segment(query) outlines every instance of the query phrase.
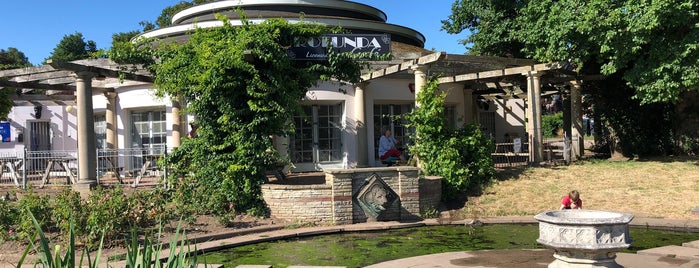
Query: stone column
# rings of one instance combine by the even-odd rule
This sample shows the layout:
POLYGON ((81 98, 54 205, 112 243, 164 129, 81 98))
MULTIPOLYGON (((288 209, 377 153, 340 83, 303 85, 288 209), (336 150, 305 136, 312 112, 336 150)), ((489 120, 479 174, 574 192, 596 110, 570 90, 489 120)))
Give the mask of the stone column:
POLYGON ((89 190, 97 184, 97 174, 96 170, 97 164, 95 139, 94 120, 92 96, 92 87, 91 82, 95 74, 90 72, 77 72, 76 77, 77 112, 78 128, 78 183, 72 187, 78 191, 89 190))
POLYGON ((572 140, 571 144, 572 154, 573 161, 577 160, 583 155, 584 149, 584 138, 582 122, 582 96, 581 92, 582 86, 582 81, 570 81, 571 89, 570 88, 571 107, 570 117, 571 125, 571 132, 572 140))
POLYGON ((422 88, 426 85, 427 81, 426 77, 426 73, 428 69, 428 65, 414 65, 410 67, 413 72, 414 76, 415 102, 415 104, 416 108, 420 107, 420 103, 417 101, 417 97, 422 88))
POLYGON ((172 107, 171 111, 172 121, 172 140, 173 138, 172 146, 175 148, 179 147, 181 143, 182 124, 181 105, 178 97, 172 97, 172 107))
POLYGON ((473 89, 469 88, 464 88, 463 90, 464 106, 464 125, 469 124, 474 122, 476 118, 475 115, 476 113, 473 98, 473 89))
POLYGON ((366 123, 366 117, 365 112, 366 108, 365 99, 365 90, 370 82, 361 82, 356 84, 355 83, 354 106, 354 115, 356 134, 356 156, 356 167, 368 167, 368 149, 366 123))
POLYGON ((116 118, 116 102, 117 94, 114 92, 104 92, 107 102, 106 113, 105 117, 106 121, 106 137, 107 149, 118 149, 117 133, 116 118))
POLYGON ((527 124, 526 129, 528 134, 529 148, 529 162, 538 163, 542 161, 543 149, 541 122, 541 105, 540 101, 541 97, 540 78, 543 73, 534 71, 522 74, 527 76, 527 105, 528 105, 526 114, 527 116, 527 124))

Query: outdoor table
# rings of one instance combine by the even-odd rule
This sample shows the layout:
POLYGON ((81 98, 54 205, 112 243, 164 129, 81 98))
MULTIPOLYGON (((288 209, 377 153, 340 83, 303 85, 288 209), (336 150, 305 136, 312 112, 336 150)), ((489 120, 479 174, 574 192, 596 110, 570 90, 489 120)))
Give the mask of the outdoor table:
POLYGON ((143 155, 144 160, 145 160, 142 166, 139 174, 136 178, 136 179, 132 185, 132 187, 136 187, 140 182, 141 178, 143 177, 149 166, 161 156, 161 155, 154 154, 152 155, 143 155))
POLYGON ((3 174, 6 166, 8 167, 10 174, 10 175, 13 179, 16 186, 19 186, 19 175, 17 172, 18 169, 22 167, 23 162, 21 158, 13 157, 0 157, 0 174, 3 174))
POLYGON ((51 158, 47 159, 48 163, 47 164, 46 169, 43 175, 42 180, 40 187, 41 188, 45 186, 45 184, 49 183, 49 179, 51 170, 56 163, 65 170, 68 178, 68 184, 73 184, 77 183, 76 177, 72 172, 68 164, 72 161, 76 160, 76 158, 64 157, 59 158, 51 158))

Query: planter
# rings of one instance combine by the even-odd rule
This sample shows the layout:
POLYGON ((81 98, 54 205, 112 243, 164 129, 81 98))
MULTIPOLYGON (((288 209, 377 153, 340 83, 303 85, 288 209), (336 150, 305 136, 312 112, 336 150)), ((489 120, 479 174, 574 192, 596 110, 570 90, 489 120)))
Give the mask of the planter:
POLYGON ((539 223, 540 236, 537 242, 555 251, 554 255, 555 259, 548 267, 553 268, 565 267, 578 268, 607 267, 622 267, 615 262, 617 252, 629 247, 631 242, 628 229, 629 222, 633 219, 633 215, 615 212, 591 210, 562 210, 543 212, 535 216, 539 223))

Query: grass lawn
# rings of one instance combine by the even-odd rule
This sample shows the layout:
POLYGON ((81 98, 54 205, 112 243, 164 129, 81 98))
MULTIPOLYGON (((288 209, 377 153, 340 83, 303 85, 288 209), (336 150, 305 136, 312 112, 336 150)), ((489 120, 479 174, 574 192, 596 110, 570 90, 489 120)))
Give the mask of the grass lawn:
POLYGON ((657 160, 643 160, 621 161, 594 160, 584 161, 565 166, 507 169, 499 171, 497 181, 483 191, 480 196, 468 200, 465 210, 469 217, 478 217, 514 215, 534 215, 542 211, 558 209, 562 197, 574 189, 579 191, 585 209, 606 210, 632 213, 639 217, 646 217, 676 219, 699 219, 699 215, 693 215, 689 212, 699 205, 699 158, 665 158, 657 160))

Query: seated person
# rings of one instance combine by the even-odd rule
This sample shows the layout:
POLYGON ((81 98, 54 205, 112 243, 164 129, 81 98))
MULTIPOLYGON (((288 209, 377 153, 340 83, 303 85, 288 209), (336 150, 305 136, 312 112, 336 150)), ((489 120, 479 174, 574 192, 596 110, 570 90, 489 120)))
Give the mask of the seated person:
POLYGON ((568 195, 564 196, 561 202, 561 206, 560 208, 561 210, 566 209, 582 209, 582 201, 579 197, 579 192, 575 190, 572 190, 568 195))
POLYGON ((398 160, 405 161, 401 151, 395 147, 397 142, 391 135, 391 129, 384 129, 384 135, 381 136, 379 142, 379 150, 378 150, 381 161, 385 163, 392 164, 398 160))

